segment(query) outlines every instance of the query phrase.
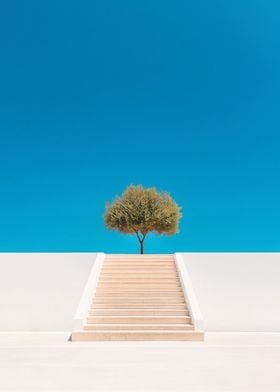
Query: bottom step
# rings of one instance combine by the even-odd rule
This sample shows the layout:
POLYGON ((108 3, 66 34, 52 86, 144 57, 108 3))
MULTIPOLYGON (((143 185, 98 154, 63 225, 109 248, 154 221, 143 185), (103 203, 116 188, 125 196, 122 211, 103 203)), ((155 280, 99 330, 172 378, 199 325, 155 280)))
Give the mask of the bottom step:
POLYGON ((100 331, 84 331, 74 331, 71 337, 73 341, 204 341, 204 333, 200 331, 160 331, 156 332, 144 331, 100 331))
POLYGON ((195 330, 192 324, 86 324, 83 326, 83 330, 100 331, 122 331, 120 332, 129 331, 158 331, 162 330, 167 331, 179 330, 180 331, 195 330))

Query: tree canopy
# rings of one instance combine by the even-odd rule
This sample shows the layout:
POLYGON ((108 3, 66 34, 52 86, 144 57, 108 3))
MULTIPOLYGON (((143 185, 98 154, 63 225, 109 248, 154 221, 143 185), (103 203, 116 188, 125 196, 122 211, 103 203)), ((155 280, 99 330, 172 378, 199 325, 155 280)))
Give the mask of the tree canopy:
POLYGON ((125 190, 121 196, 116 198, 113 202, 106 205, 104 220, 107 228, 127 234, 136 234, 140 245, 140 253, 144 253, 144 242, 148 233, 153 232, 157 234, 161 234, 172 235, 178 232, 178 226, 181 216, 181 208, 171 197, 168 192, 160 192, 153 188, 145 188, 141 185, 136 186, 132 185, 125 190))

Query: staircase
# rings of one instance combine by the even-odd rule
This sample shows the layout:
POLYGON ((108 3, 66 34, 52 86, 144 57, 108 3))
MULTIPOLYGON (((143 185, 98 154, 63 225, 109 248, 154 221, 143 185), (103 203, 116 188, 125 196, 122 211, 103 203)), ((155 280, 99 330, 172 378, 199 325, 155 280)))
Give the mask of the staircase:
POLYGON ((86 320, 81 330, 77 330, 72 333, 72 341, 192 341, 203 340, 203 332, 194 330, 191 317, 184 297, 174 259, 172 255, 106 255, 100 274, 96 291, 89 308, 86 320))

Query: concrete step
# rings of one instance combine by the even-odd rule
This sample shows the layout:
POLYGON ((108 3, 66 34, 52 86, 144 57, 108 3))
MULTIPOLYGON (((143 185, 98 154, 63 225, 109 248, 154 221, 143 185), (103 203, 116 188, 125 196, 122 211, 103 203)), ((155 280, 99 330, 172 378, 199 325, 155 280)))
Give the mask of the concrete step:
POLYGON ((137 260, 121 259, 117 260, 106 260, 103 262, 103 266, 114 265, 129 265, 136 266, 153 265, 153 264, 157 266, 161 265, 176 266, 176 264, 174 260, 170 259, 165 259, 158 260, 160 259, 141 260, 135 259, 137 260))
POLYGON ((108 288, 112 288, 127 287, 125 288, 137 287, 144 288, 142 287, 154 288, 170 287, 173 288, 181 288, 180 282, 174 281, 167 281, 169 280, 162 281, 158 281, 156 282, 152 280, 136 280, 120 279, 109 281, 106 279, 101 279, 97 287, 98 288, 102 288, 106 287, 108 288))
POLYGON ((92 307, 89 311, 89 316, 188 316, 189 314, 188 310, 165 309, 125 309, 92 309, 92 307))
POLYGON ((83 327, 84 330, 124 330, 122 331, 129 330, 182 330, 180 331, 189 330, 193 330, 194 328, 192 324, 85 324, 83 327))
POLYGON ((188 309, 187 305, 183 302, 178 301, 176 302, 164 302, 146 301, 142 302, 138 301, 130 301, 126 302, 122 301, 112 301, 108 300, 110 301, 95 301, 90 304, 91 309, 92 308, 99 309, 107 309, 114 308, 121 309, 119 308, 126 309, 156 309, 154 308, 163 309, 188 309))
POLYGON ((108 278, 121 279, 125 278, 128 279, 153 279, 158 280, 163 279, 168 279, 179 280, 179 275, 175 273, 169 273, 171 272, 165 273, 158 273, 154 274, 148 273, 136 273, 129 273, 118 272, 114 273, 102 273, 100 274, 99 279, 104 279, 108 278))
POLYGON ((129 295, 134 293, 138 295, 149 296, 154 296, 163 295, 170 296, 177 295, 182 296, 183 294, 181 289, 177 288, 173 288, 159 287, 155 288, 143 287, 136 287, 138 288, 130 287, 132 288, 124 287, 116 287, 112 288, 98 288, 96 291, 96 296, 103 294, 106 295, 119 294, 123 293, 123 296, 129 295))
POLYGON ((72 341, 203 341, 203 333, 198 331, 136 331, 86 331, 80 330, 82 331, 76 331, 72 333, 72 341))
POLYGON ((175 261, 172 259, 144 259, 142 260, 138 259, 132 260, 134 259, 114 259, 108 260, 106 259, 103 264, 105 265, 118 264, 123 264, 130 265, 128 264, 135 265, 140 265, 153 264, 157 265, 164 264, 171 265, 175 265, 175 261))
POLYGON ((134 283, 138 281, 142 283, 145 282, 150 283, 148 284, 155 283, 175 283, 180 284, 180 279, 178 276, 170 274, 165 276, 144 276, 136 274, 132 275, 120 274, 117 275, 110 274, 106 275, 101 275, 99 278, 99 283, 103 283, 105 281, 114 281, 118 282, 127 281, 131 283, 134 283))
POLYGON ((92 303, 99 303, 97 304, 104 303, 123 303, 128 304, 135 303, 144 304, 155 303, 155 302, 159 304, 185 304, 185 301, 183 295, 178 295, 177 297, 173 297, 162 295, 156 296, 152 295, 148 297, 130 296, 124 296, 114 297, 110 296, 109 298, 95 297, 92 299, 92 303))
POLYGON ((130 258, 134 259, 139 258, 143 259, 148 258, 173 258, 173 254, 106 254, 106 259, 117 258, 130 258))
POLYGON ((139 282, 140 283, 173 283, 180 284, 180 280, 176 278, 140 278, 134 277, 136 278, 130 278, 125 277, 121 278, 101 278, 98 283, 111 283, 109 284, 116 283, 129 283, 134 284, 139 282))
POLYGON ((171 323, 172 324, 191 324, 191 318, 188 316, 90 316, 86 319, 88 324, 100 324, 98 323, 105 324, 113 323, 122 324, 120 323, 129 324, 167 324, 171 323))
POLYGON ((118 284, 120 285, 99 285, 96 290, 96 292, 110 292, 125 291, 146 292, 153 292, 157 291, 170 292, 175 292, 182 293, 182 290, 180 286, 176 285, 152 285, 154 284, 149 285, 141 284, 143 285, 137 284, 139 285, 118 284))
POLYGON ((162 290, 171 291, 177 291, 181 292, 182 291, 181 287, 177 284, 159 284, 161 283, 156 284, 150 283, 152 284, 146 283, 124 283, 110 284, 100 283, 97 288, 97 290, 101 291, 102 290, 113 291, 121 289, 124 290, 131 290, 138 291, 139 289, 145 291, 147 290, 152 291, 162 290))
POLYGON ((148 261, 154 261, 152 260, 159 261, 173 261, 174 263, 174 259, 172 256, 168 256, 164 257, 165 256, 159 257, 148 257, 142 256, 137 257, 133 256, 134 257, 106 257, 105 260, 106 262, 111 261, 129 261, 133 262, 148 261))
POLYGON ((123 287, 124 285, 129 288, 130 287, 138 287, 138 286, 143 288, 145 286, 152 288, 163 287, 181 288, 181 286, 180 282, 172 281, 174 282, 163 282, 157 281, 159 282, 149 281, 147 280, 143 281, 143 280, 138 282, 134 281, 128 282, 125 283, 118 279, 115 283, 111 282, 107 282, 102 279, 98 282, 97 288, 101 288, 105 286, 108 286, 108 288, 117 287, 123 287))
POLYGON ((175 281, 158 281, 158 282, 146 280, 145 281, 141 280, 134 280, 136 281, 131 280, 119 279, 111 281, 105 280, 100 280, 100 281, 97 287, 98 288, 117 288, 121 287, 130 288, 136 287, 143 288, 147 287, 148 288, 161 288, 165 287, 181 289, 181 286, 179 282, 175 281))
POLYGON ((137 281, 142 282, 140 283, 145 283, 145 282, 150 284, 153 283, 175 283, 179 285, 180 281, 179 277, 170 275, 157 277, 155 276, 139 276, 136 274, 133 276, 131 276, 123 274, 124 275, 111 275, 103 276, 105 275, 100 276, 99 281, 99 283, 103 283, 107 281, 111 282, 112 281, 119 282, 126 281, 129 283, 137 283, 137 281))
POLYGON ((118 268, 123 269, 141 270, 142 269, 154 270, 158 272, 162 269, 165 270, 177 270, 176 265, 173 263, 158 263, 160 262, 147 263, 141 262, 143 263, 127 263, 129 262, 119 263, 113 262, 111 263, 103 264, 103 267, 105 270, 110 269, 117 270, 118 268))
POLYGON ((182 293, 182 289, 180 287, 160 286, 137 286, 133 287, 121 286, 114 287, 110 286, 106 287, 100 287, 98 286, 95 292, 99 294, 102 293, 145 293, 147 294, 156 292, 169 293, 182 293))
POLYGON ((179 275, 175 272, 166 271, 168 272, 162 272, 152 273, 148 271, 143 273, 142 271, 129 272, 129 273, 121 271, 112 272, 112 270, 109 271, 105 273, 103 271, 100 275, 100 277, 111 277, 116 278, 121 277, 134 278, 138 278, 140 277, 145 279, 148 278, 152 278, 159 279, 159 278, 163 279, 170 278, 174 279, 175 278, 179 279, 179 275))
POLYGON ((141 263, 175 263, 175 260, 172 258, 109 258, 105 258, 104 263, 132 263, 130 264, 136 263, 140 264, 141 263))
POLYGON ((137 280, 141 281, 142 282, 153 282, 157 283, 162 281, 163 283, 168 281, 180 283, 180 279, 178 275, 173 274, 159 275, 147 274, 145 275, 136 273, 134 274, 124 274, 126 273, 121 274, 117 273, 119 274, 112 274, 100 275, 99 279, 101 279, 98 281, 111 280, 117 280, 115 281, 127 280, 133 282, 137 280))
POLYGON ((157 297, 170 298, 174 298, 184 300, 184 296, 183 296, 182 292, 175 292, 159 291, 161 290, 155 291, 149 291, 151 292, 145 291, 123 291, 119 290, 121 291, 101 291, 103 292, 96 291, 95 297, 98 298, 108 298, 113 297, 117 298, 122 297, 126 297, 127 299, 132 298, 137 298, 141 299, 157 297))
POLYGON ((179 299, 184 300, 184 298, 181 292, 176 292, 160 290, 156 291, 136 291, 121 290, 117 291, 97 291, 95 295, 96 298, 110 298, 114 297, 117 298, 126 296, 128 298, 132 298, 136 297, 141 298, 149 298, 157 296, 158 297, 175 298, 179 299))
POLYGON ((131 274, 120 273, 116 274, 101 274, 99 278, 101 282, 107 279, 119 281, 124 279, 125 280, 130 280, 134 282, 137 280, 150 282, 153 281, 156 283, 161 281, 164 282, 169 281, 176 282, 180 282, 180 280, 179 276, 174 274, 158 275, 146 274, 148 275, 138 274, 139 273, 131 274))
POLYGON ((118 278, 141 278, 145 279, 149 278, 160 279, 167 279, 165 278, 172 279, 179 279, 179 275, 177 273, 173 272, 159 273, 160 272, 154 273, 147 272, 143 273, 142 271, 137 272, 131 272, 127 273, 119 270, 117 272, 113 272, 111 271, 107 273, 103 273, 103 271, 100 275, 100 277, 109 278, 107 277, 118 278))
POLYGON ((180 283, 180 278, 178 275, 169 273, 167 274, 145 274, 139 273, 131 274, 121 273, 117 273, 115 274, 101 274, 99 278, 99 282, 103 282, 105 280, 117 280, 115 281, 127 280, 133 282, 137 280, 150 283, 151 282, 160 283, 160 282, 164 283, 169 281, 172 282, 180 283))
POLYGON ((169 278, 163 279, 159 279, 157 280, 153 278, 149 279, 149 278, 104 278, 100 279, 99 284, 111 284, 109 285, 120 284, 146 284, 148 283, 149 285, 154 284, 160 283, 161 284, 165 283, 168 284, 174 284, 178 286, 180 282, 178 280, 174 279, 167 279, 169 278))
POLYGON ((111 268, 107 270, 102 270, 100 276, 111 276, 115 277, 122 276, 139 277, 140 275, 144 275, 143 278, 150 277, 159 278, 157 277, 168 278, 178 278, 179 276, 176 270, 162 269, 160 271, 144 269, 139 269, 135 270, 131 269, 125 269, 117 268, 115 269, 111 268))
POLYGON ((179 287, 168 287, 164 285, 160 286, 147 286, 143 285, 132 286, 131 287, 123 285, 119 285, 121 286, 112 286, 99 287, 96 289, 96 293, 109 292, 107 293, 114 292, 130 292, 145 293, 149 294, 150 293, 156 292, 169 294, 173 292, 174 293, 182 294, 182 289, 179 287))
POLYGON ((158 275, 159 274, 178 274, 178 270, 173 267, 161 266, 155 267, 157 266, 137 266, 139 267, 133 266, 114 266, 110 267, 107 267, 101 270, 101 273, 109 274, 116 274, 129 273, 133 274, 138 273, 158 275))
POLYGON ((128 258, 109 258, 111 259, 105 258, 104 263, 129 263, 133 264, 134 263, 138 264, 145 263, 171 263, 175 264, 175 260, 172 258, 128 258))
POLYGON ((130 259, 128 258, 135 259, 147 259, 154 258, 158 259, 158 258, 162 259, 163 258, 167 258, 169 259, 174 257, 173 254, 106 254, 106 259, 117 259, 121 258, 122 259, 130 259))
POLYGON ((107 269, 111 269, 114 271, 120 269, 118 270, 125 269, 144 269, 153 270, 151 269, 157 270, 154 272, 158 272, 161 270, 176 269, 174 263, 146 263, 142 262, 141 264, 139 263, 117 263, 115 262, 111 264, 104 264, 103 267, 107 269))
POLYGON ((128 274, 133 275, 137 274, 137 276, 142 274, 145 276, 143 277, 150 276, 155 276, 161 275, 166 276, 164 275, 178 276, 178 274, 177 270, 171 270, 168 268, 157 268, 159 269, 151 268, 147 268, 149 267, 138 269, 134 269, 130 267, 122 268, 118 267, 116 268, 109 268, 101 271, 101 275, 105 275, 110 274, 115 275, 115 274, 119 275, 128 274))
POLYGON ((184 299, 183 295, 179 292, 165 291, 126 291, 121 290, 119 291, 97 291, 95 295, 96 298, 110 298, 114 297, 117 298, 125 296, 128 298, 131 297, 149 298, 151 295, 156 296, 161 296, 184 299))
POLYGON ((138 277, 132 278, 125 277, 113 278, 103 278, 105 277, 99 279, 98 287, 102 285, 120 285, 124 284, 129 285, 150 285, 148 286, 155 285, 155 286, 160 285, 179 286, 181 287, 180 281, 176 279, 172 279, 168 278, 164 279, 146 278, 136 278, 138 277))
POLYGON ((111 259, 105 258, 103 264, 108 263, 129 263, 133 264, 134 263, 138 264, 145 263, 171 263, 175 264, 175 259, 173 258, 148 258, 144 259, 134 258, 136 259, 130 258, 116 259, 111 259))
POLYGON ((110 279, 102 277, 100 277, 98 284, 110 283, 111 284, 115 283, 120 284, 124 283, 137 284, 138 282, 142 284, 142 283, 155 284, 176 284, 181 286, 181 285, 180 281, 175 279, 171 280, 165 280, 160 278, 156 279, 142 277, 140 278, 131 278, 135 280, 133 280, 132 281, 130 277, 126 277, 108 278, 110 279))
POLYGON ((175 262, 174 258, 169 258, 165 257, 167 258, 105 258, 104 263, 148 263, 175 263, 175 262))
POLYGON ((108 271, 109 270, 113 272, 116 272, 126 270, 132 270, 132 272, 136 271, 147 270, 148 272, 153 271, 155 272, 153 273, 159 273, 160 271, 165 272, 169 271, 169 270, 173 271, 177 271, 177 270, 174 264, 170 264, 166 265, 166 264, 161 265, 153 263, 154 264, 146 264, 144 263, 140 265, 138 264, 118 264, 114 263, 113 265, 106 265, 102 267, 104 267, 104 271, 108 271))
POLYGON ((121 303, 114 303, 110 302, 108 303, 92 303, 91 308, 92 309, 139 309, 137 310, 146 309, 168 309, 172 308, 174 310, 180 310, 186 309, 187 311, 187 306, 184 304, 161 304, 153 302, 154 303, 147 304, 137 303, 133 303, 129 304, 125 302, 121 303))
POLYGON ((156 275, 160 272, 163 271, 164 273, 167 272, 172 276, 173 276, 173 274, 177 275, 177 270, 174 268, 168 268, 164 267, 158 268, 150 268, 146 267, 146 268, 141 267, 134 268, 136 267, 107 267, 102 269, 102 273, 121 273, 125 275, 125 274, 130 273, 137 274, 137 275, 142 273, 146 274, 147 273, 151 274, 156 275))

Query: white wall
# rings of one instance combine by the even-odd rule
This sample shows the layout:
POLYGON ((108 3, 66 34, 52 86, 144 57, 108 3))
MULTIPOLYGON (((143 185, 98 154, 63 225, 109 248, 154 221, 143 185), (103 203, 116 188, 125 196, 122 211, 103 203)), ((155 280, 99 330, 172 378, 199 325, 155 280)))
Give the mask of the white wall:
MULTIPOLYGON (((183 254, 202 313, 207 331, 280 331, 280 253, 185 253, 183 254)), ((96 255, 92 253, 0 253, 0 330, 29 331, 71 331, 74 317, 77 307, 96 255)))
POLYGON ((280 331, 280 253, 182 253, 184 258, 204 319, 206 331, 280 331))
POLYGON ((71 331, 73 324, 73 318, 90 271, 96 256, 94 253, 0 253, 0 330, 21 331, 71 331))

